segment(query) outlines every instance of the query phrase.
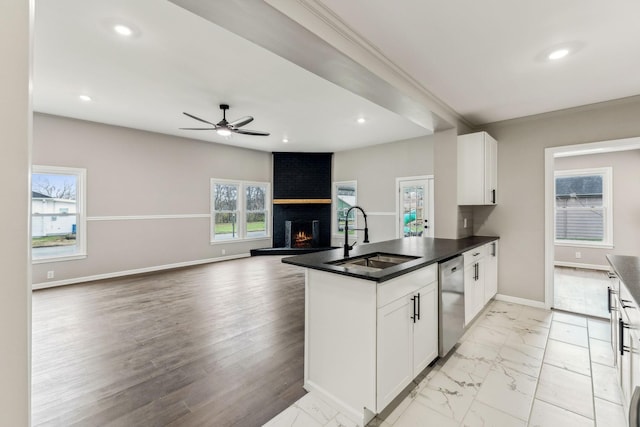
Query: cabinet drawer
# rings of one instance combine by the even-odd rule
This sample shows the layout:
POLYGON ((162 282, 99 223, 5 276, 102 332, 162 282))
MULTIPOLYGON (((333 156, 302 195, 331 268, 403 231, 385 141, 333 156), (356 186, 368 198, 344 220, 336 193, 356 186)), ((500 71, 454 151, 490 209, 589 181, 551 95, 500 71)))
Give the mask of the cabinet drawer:
MULTIPOLYGON (((481 246, 465 252, 463 254, 464 260, 464 264, 465 268, 473 264, 486 255, 487 249, 485 248, 486 244, 485 246, 481 246)), ((488 250, 491 251, 490 247, 488 250)))
POLYGON ((640 330, 640 310, 636 302, 631 295, 624 283, 620 281, 619 292, 619 296, 621 309, 625 311, 625 312, 628 317, 629 322, 633 330, 640 330))
POLYGON ((429 284, 437 280, 438 268, 438 264, 436 263, 429 266, 404 275, 394 279, 387 281, 378 284, 378 298, 377 307, 381 307, 419 289, 424 286, 429 284))

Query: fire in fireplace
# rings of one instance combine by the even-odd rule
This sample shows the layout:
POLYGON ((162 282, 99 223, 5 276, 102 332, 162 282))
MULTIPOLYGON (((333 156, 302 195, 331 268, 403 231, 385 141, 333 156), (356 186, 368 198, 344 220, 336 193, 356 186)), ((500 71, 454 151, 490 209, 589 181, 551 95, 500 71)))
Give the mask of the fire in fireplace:
POLYGON ((308 248, 319 247, 319 220, 293 220, 291 221, 285 221, 285 242, 286 248, 308 248))

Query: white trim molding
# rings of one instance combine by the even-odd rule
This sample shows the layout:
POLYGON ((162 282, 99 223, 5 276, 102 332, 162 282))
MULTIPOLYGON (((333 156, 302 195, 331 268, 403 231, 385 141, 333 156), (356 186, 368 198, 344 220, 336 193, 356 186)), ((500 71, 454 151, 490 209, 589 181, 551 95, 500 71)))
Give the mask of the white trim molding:
POLYGON ((545 306, 548 308, 552 307, 554 295, 555 232, 554 227, 555 202, 554 197, 555 191, 554 158, 566 156, 599 153, 606 153, 612 151, 617 151, 630 150, 640 148, 640 137, 622 139, 553 147, 545 148, 544 172, 545 194, 544 198, 545 202, 545 247, 545 306))
POLYGON ((566 267, 584 269, 609 271, 612 269, 607 265, 601 265, 581 263, 565 262, 560 262, 556 261, 554 266, 561 267, 566 267))
POLYGON ((146 220, 174 219, 184 219, 203 218, 210 219, 212 214, 167 214, 165 215, 131 215, 109 216, 95 216, 87 217, 87 221, 123 221, 146 220))
POLYGON ((538 308, 549 309, 544 302, 516 297, 506 295, 502 294, 496 294, 494 298, 498 301, 502 301, 512 303, 538 308))

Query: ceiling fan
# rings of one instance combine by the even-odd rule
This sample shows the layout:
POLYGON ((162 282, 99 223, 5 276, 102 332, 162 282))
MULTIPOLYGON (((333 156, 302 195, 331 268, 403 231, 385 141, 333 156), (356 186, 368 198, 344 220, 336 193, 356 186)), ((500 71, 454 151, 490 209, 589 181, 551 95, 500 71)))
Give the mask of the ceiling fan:
POLYGON ((226 117, 226 112, 229 108, 229 105, 225 104, 220 104, 220 109, 223 110, 223 119, 216 124, 195 116, 186 112, 183 112, 185 115, 201 122, 209 124, 214 127, 198 128, 179 128, 185 130, 216 130, 217 133, 222 136, 228 136, 232 133, 261 136, 267 136, 271 133, 261 131, 241 129, 239 129, 254 120, 252 116, 246 116, 231 122, 227 122, 226 117))

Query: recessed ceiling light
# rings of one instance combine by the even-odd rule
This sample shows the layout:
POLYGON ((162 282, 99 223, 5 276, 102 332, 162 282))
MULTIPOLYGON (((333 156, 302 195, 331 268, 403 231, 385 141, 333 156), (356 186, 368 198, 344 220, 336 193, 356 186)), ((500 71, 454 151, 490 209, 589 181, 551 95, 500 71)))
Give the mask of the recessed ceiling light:
POLYGON ((88 102, 92 101, 92 98, 90 96, 86 95, 82 94, 84 95, 79 95, 79 98, 81 101, 88 102))
POLYGON ((567 41, 554 44, 542 50, 535 56, 535 60, 542 63, 547 63, 550 61, 556 61, 560 59, 575 55, 587 45, 581 41, 567 41))
POLYGON ((362 124, 366 122, 366 119, 362 117, 361 117, 357 119, 357 122, 360 124, 362 124))
POLYGON ((570 52, 567 48, 563 48, 555 50, 548 55, 548 59, 553 60, 555 60, 563 58, 567 56, 570 52))
POLYGON ((141 36, 141 30, 137 25, 126 18, 118 17, 106 17, 100 21, 101 28, 113 36, 129 39, 133 39, 141 36))
POLYGON ((118 24, 114 25, 113 30, 118 34, 122 36, 128 37, 132 35, 133 35, 133 31, 130 27, 123 24, 118 24))

